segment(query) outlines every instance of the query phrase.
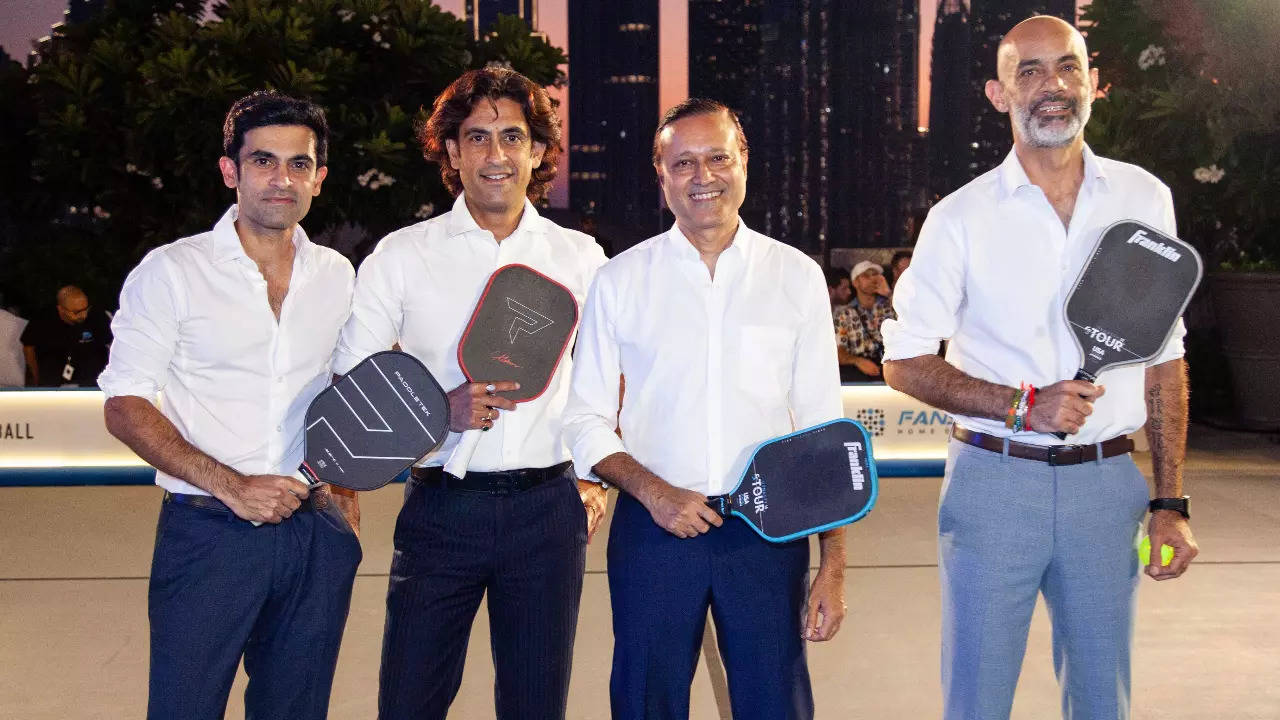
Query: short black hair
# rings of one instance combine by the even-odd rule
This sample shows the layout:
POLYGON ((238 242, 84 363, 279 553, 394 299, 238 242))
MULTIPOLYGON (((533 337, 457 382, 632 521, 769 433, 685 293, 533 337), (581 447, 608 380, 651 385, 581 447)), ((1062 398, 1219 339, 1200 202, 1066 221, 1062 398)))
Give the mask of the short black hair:
POLYGON ((250 130, 261 127, 279 125, 299 125, 307 127, 315 134, 316 142, 317 168, 327 165, 327 152, 329 137, 329 126, 323 109, 309 101, 287 96, 272 90, 259 90, 236 101, 226 116, 223 126, 223 153, 238 164, 238 155, 243 146, 245 134, 250 130))
POLYGON ((840 285, 841 281, 851 281, 849 271, 842 268, 824 267, 824 274, 826 278, 826 283, 828 288, 834 288, 840 285))
POLYGON ((894 253, 889 264, 891 267, 897 263, 900 259, 909 259, 913 258, 913 252, 910 250, 899 250, 894 253))
POLYGON ((749 149, 746 137, 738 115, 724 103, 712 99, 695 97, 687 99, 669 109, 662 117, 654 135, 651 161, 656 165, 660 162, 659 139, 662 131, 670 125, 684 118, 699 115, 725 113, 733 123, 738 139, 740 152, 747 153, 749 149))

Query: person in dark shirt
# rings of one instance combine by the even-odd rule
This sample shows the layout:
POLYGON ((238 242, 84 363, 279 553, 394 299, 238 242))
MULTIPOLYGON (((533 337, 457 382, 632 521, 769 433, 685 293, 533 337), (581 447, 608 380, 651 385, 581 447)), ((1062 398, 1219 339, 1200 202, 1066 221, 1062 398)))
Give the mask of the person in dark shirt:
POLYGON ((79 287, 69 285, 61 288, 57 294, 56 312, 33 318, 20 337, 26 361, 28 385, 49 387, 68 386, 96 387, 98 376, 106 365, 112 335, 105 313, 92 313, 88 297, 79 287))

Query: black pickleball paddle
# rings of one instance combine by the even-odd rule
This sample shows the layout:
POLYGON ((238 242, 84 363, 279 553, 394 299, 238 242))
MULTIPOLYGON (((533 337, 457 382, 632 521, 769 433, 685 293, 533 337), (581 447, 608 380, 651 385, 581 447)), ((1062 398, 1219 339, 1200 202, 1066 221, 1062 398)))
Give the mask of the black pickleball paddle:
MULTIPOLYGON (((497 393, 518 403, 535 399, 545 392, 566 349, 578 322, 578 306, 572 292, 562 284, 526 265, 512 264, 501 267, 494 272, 479 300, 460 342, 458 350, 459 365, 470 382, 516 381, 520 383, 520 390, 497 393)), ((463 477, 481 436, 481 430, 467 430, 445 466, 445 470, 456 477, 463 477)))
POLYGON ((389 483, 406 468, 436 447, 446 436, 449 413, 447 395, 423 364, 415 358, 402 352, 386 351, 369 356, 313 400, 306 413, 304 461, 295 476, 313 487, 323 482, 358 491, 377 489, 389 483))
POLYGON ((757 447, 737 487, 729 494, 708 498, 708 504, 722 516, 738 516, 765 540, 777 543, 786 542, 857 521, 873 509, 878 493, 878 478, 869 434, 858 422, 848 419, 838 419, 764 442, 757 447))
MULTIPOLYGON (((1079 276, 1064 306, 1064 315, 1082 355, 1082 366, 1073 379, 1095 382, 1100 374, 1109 368, 1147 361, 1160 353, 1195 291, 1203 272, 1202 259, 1190 245, 1137 221, 1126 220, 1114 223, 1104 231, 1079 276)), ((1055 433, 1061 440, 1066 433, 1055 433)))

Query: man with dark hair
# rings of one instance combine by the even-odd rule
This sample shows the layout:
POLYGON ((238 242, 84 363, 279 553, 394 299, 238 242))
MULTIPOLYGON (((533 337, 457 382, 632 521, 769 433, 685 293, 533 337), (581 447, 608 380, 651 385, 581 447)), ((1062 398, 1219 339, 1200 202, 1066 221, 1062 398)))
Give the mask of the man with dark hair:
POLYGON ((888 278, 891 289, 896 286, 909 266, 913 255, 912 250, 897 250, 892 257, 889 266, 890 277, 888 278))
POLYGON ((148 718, 221 719, 241 657, 249 678, 244 700, 248 718, 325 719, 356 568, 361 558, 354 503, 323 488, 312 490, 291 476, 301 461, 306 406, 329 383, 332 354, 349 311, 354 275, 350 263, 336 252, 313 244, 298 225, 322 187, 327 129, 322 111, 313 104, 270 92, 257 92, 236 102, 227 116, 220 170, 225 186, 235 189, 237 201, 211 230, 152 250, 130 274, 122 289, 110 362, 98 380, 106 395, 106 428, 157 470, 156 483, 165 489, 152 564, 149 603, 151 656, 148 718))
POLYGON ((55 386, 94 387, 98 376, 107 363, 111 335, 106 312, 92 312, 89 299, 83 290, 73 285, 68 285, 58 289, 55 312, 38 316, 27 325, 21 336, 26 365, 27 386, 55 386))
POLYGON ((850 302, 853 292, 849 273, 843 268, 824 268, 824 274, 826 281, 830 303, 833 313, 850 302))
POLYGON ((689 693, 709 607, 716 623, 735 718, 812 719, 814 707, 803 642, 831 639, 843 619, 844 528, 821 533, 821 567, 809 585, 809 541, 769 544, 740 522, 723 523, 705 500, 734 489, 750 451, 761 441, 842 416, 834 337, 821 268, 800 252, 748 229, 737 215, 746 193, 747 145, 733 112, 718 102, 694 99, 668 110, 656 134, 654 166, 665 198, 677 221, 671 229, 620 254, 600 270, 584 312, 565 427, 576 461, 621 490, 610 530, 608 568, 615 642, 611 683, 612 716, 619 720, 687 718, 689 693), (626 375, 626 398, 619 395, 621 373, 626 375))
POLYGON ((1155 360, 1105 371, 1095 383, 1072 379, 1081 361, 1063 312, 1064 298, 1104 230, 1117 220, 1135 219, 1175 235, 1170 189, 1140 167, 1095 156, 1083 140, 1098 82, 1083 36, 1064 20, 1040 15, 1015 25, 997 47, 998 78, 986 81, 987 98, 1012 120, 1013 149, 1001 164, 936 204, 923 227, 913 264, 894 293, 898 319, 885 322, 885 377, 892 386, 956 417, 938 513, 939 570, 941 575, 943 716, 948 720, 1009 718, 1035 604, 1042 593, 1052 623, 1053 653, 1064 718, 1124 720, 1130 714, 1130 658, 1139 563, 1132 548, 1146 510, 1153 557, 1145 572, 1157 581, 1180 577, 1198 553, 1181 487, 1187 423, 1187 392, 1181 322, 1155 360), (1147 423, 1156 498, 1148 503, 1148 483, 1129 455, 1134 443, 1126 436, 1147 423), (1160 565, 1162 543, 1175 551, 1171 565, 1160 565), (950 339, 945 360, 935 352, 942 339, 950 339), (1071 434, 1065 446, 1053 433, 1071 434))
POLYGON ((387 235, 360 268, 351 317, 342 333, 335 368, 342 373, 366 355, 396 345, 420 359, 450 392, 450 435, 413 468, 396 528, 388 594, 378 710, 382 720, 444 718, 459 688, 473 620, 486 591, 494 665, 496 716, 502 720, 552 720, 565 715, 587 542, 605 512, 604 491, 593 483, 576 480, 589 469, 574 466, 560 433, 571 359, 563 358, 544 394, 519 406, 494 393, 516 388, 514 382, 467 381, 458 361, 459 340, 490 275, 501 266, 520 262, 566 286, 581 304, 604 254, 588 235, 559 227, 538 214, 531 200, 542 199, 555 176, 560 138, 559 120, 544 89, 512 70, 488 68, 463 74, 438 97, 419 134, 426 158, 440 165, 443 183, 458 196, 450 212, 387 235), (462 478, 445 471, 465 430, 485 430, 462 478))

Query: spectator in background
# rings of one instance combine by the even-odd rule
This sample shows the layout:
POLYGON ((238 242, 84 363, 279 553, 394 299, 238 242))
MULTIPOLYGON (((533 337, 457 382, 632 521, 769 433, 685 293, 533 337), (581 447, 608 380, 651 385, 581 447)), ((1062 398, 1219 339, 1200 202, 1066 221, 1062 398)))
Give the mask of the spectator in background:
POLYGON ((27 369, 27 385, 48 387, 67 386, 96 387, 98 376, 106 366, 112 336, 105 313, 91 313, 91 306, 86 294, 77 286, 67 285, 58 290, 56 297, 56 312, 32 319, 21 336, 27 369))
POLYGON ((889 280, 891 288, 895 288, 902 275, 910 265, 913 255, 912 250, 898 250, 892 257, 889 267, 889 280))
POLYGON ((847 305, 851 300, 853 292, 849 274, 844 269, 828 267, 824 269, 831 307, 834 315, 840 307, 847 305))
POLYGON ((851 273, 855 298, 853 302, 836 310, 833 316, 841 365, 841 379, 845 382, 881 381, 881 365, 884 347, 881 332, 881 324, 884 320, 896 317, 889 299, 890 291, 881 266, 871 261, 864 260, 855 265, 851 273))
POLYGON ((0 306, 0 387, 22 387, 25 383, 25 361, 23 348, 20 337, 27 324, 26 320, 5 309, 0 306))

